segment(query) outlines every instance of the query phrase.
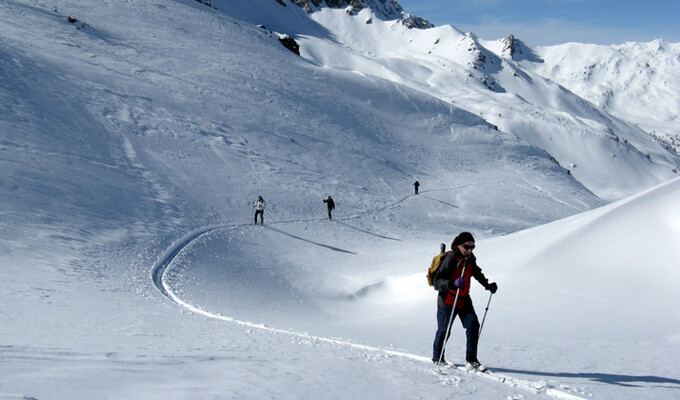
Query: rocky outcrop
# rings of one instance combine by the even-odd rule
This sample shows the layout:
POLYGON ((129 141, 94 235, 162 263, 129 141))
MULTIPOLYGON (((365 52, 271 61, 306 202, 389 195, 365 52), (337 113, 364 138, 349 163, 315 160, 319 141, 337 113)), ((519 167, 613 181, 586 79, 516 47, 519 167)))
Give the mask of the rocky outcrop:
POLYGON ((258 27, 268 33, 269 37, 273 39, 274 35, 278 36, 278 41, 286 48, 295 54, 299 56, 300 54, 300 46, 294 38, 287 34, 276 33, 268 29, 263 25, 258 25, 258 27))
POLYGON ((297 55, 300 55, 300 48, 298 43, 290 36, 286 34, 282 35, 279 35, 279 42, 285 47, 297 55))
POLYGON ((532 49, 512 34, 509 34, 508 36, 499 40, 502 46, 500 56, 504 58, 516 61, 526 60, 539 63, 543 62, 532 49))
POLYGON ((395 0, 289 0, 293 3, 303 8, 306 12, 311 13, 323 7, 338 8, 345 8, 347 12, 354 15, 364 9, 371 9, 375 14, 377 18, 384 20, 399 20, 401 23, 409 28, 424 29, 435 26, 425 19, 406 13, 399 3, 395 0))
POLYGON ((522 54, 521 46, 519 40, 515 38, 513 34, 508 34, 510 35, 500 40, 503 45, 501 53, 503 57, 506 57, 514 60, 515 54, 522 54))
POLYGON ((195 0, 198 2, 211 8, 216 9, 218 8, 213 4, 212 4, 211 0, 195 0))

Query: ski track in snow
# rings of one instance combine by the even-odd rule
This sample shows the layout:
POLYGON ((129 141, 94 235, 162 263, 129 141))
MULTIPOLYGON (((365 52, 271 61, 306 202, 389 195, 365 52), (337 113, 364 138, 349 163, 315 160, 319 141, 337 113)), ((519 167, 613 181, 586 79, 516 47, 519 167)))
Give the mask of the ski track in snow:
MULTIPOLYGON (((282 334, 322 343, 348 347, 366 352, 379 353, 394 357, 398 357, 420 362, 431 364, 429 357, 372 346, 364 345, 341 340, 312 335, 300 332, 267 326, 266 324, 243 321, 217 313, 211 312, 189 303, 180 298, 165 281, 165 273, 176 257, 182 250, 206 234, 218 230, 227 230, 252 225, 244 224, 206 226, 185 235, 168 249, 152 268, 151 277, 156 288, 165 296, 181 307, 201 316, 271 333, 282 334)), ((438 367, 434 370, 439 376, 446 376, 450 370, 459 373, 465 373, 496 382, 505 384, 511 387, 525 390, 535 394, 542 394, 560 400, 585 400, 584 398, 555 388, 544 381, 535 381, 515 378, 492 372, 482 373, 468 370, 463 366, 453 366, 447 367, 438 367)), ((363 211, 337 220, 353 219, 371 212, 394 208, 415 195, 410 195, 392 204, 375 210, 363 211)), ((311 218, 287 221, 280 221, 269 225, 276 225, 314 221, 318 218, 311 218)))

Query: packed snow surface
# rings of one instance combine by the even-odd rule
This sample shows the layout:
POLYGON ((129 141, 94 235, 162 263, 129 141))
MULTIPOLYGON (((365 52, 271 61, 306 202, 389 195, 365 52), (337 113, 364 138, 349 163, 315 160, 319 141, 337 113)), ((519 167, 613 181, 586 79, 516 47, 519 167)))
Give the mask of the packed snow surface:
MULTIPOLYGON (((366 8, 353 16, 343 9, 320 9, 310 15, 288 1, 155 1, 0 0, 0 283, 0 399, 304 399, 308 398, 541 399, 675 399, 680 391, 680 312, 677 284, 680 280, 680 181, 674 171, 680 163, 672 145, 677 126, 677 45, 659 42, 595 48, 574 44, 537 49, 520 43, 521 56, 508 57, 501 42, 485 43, 450 26, 413 31, 397 21, 383 21, 366 8), (465 229, 477 238, 476 256, 486 276, 500 286, 493 298, 477 284, 471 293, 480 319, 486 313, 478 357, 493 373, 473 374, 454 368, 435 368, 430 361, 435 328, 436 294, 426 283, 425 272, 440 246, 465 229), (261 194, 267 202, 263 225, 252 225, 252 203, 261 194), (301 44, 300 57, 280 45, 279 34, 289 34, 301 44), (337 206, 330 221, 321 200, 332 194, 337 206), (596 60, 585 82, 575 71, 596 60), (631 59, 651 76, 637 76, 626 62, 631 59), (626 87, 616 87, 615 71, 628 78, 626 87), (421 182, 419 195, 413 193, 413 181, 421 182)), ((448 361, 462 363, 465 333, 456 321, 447 349, 448 361)))

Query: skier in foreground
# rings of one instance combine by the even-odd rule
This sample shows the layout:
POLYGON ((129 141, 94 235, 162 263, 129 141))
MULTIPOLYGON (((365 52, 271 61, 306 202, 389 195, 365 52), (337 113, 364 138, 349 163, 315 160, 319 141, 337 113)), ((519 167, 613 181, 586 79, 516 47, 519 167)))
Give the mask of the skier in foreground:
POLYGON ((470 232, 462 232, 454 240, 451 246, 452 252, 445 257, 440 266, 434 275, 433 286, 438 292, 437 307, 437 318, 438 326, 433 345, 433 353, 432 362, 439 364, 446 365, 444 358, 444 348, 448 339, 447 332, 449 322, 451 318, 459 317, 463 326, 466 330, 467 341, 466 348, 466 368, 481 371, 487 370, 477 359, 477 350, 480 325, 469 294, 470 284, 470 278, 474 277, 487 290, 494 294, 497 289, 497 284, 488 282, 481 269, 476 263, 476 259, 472 251, 475 247, 475 240, 470 232), (457 296, 457 303, 454 310, 454 302, 457 296))

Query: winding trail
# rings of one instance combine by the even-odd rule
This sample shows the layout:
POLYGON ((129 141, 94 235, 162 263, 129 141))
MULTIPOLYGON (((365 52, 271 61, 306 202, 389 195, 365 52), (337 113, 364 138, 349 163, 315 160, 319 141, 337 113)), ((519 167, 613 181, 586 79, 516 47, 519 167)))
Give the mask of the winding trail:
MULTIPOLYGON (((151 275, 153 283, 162 294, 181 307, 194 313, 205 317, 253 329, 296 337, 310 341, 348 347, 366 352, 377 353, 393 357, 398 357, 431 365, 431 361, 429 357, 372 346, 364 345, 342 340, 327 338, 294 331, 271 327, 264 324, 243 321, 217 313, 205 310, 187 302, 178 296, 166 282, 165 275, 167 270, 181 251, 203 236, 217 230, 228 230, 252 225, 250 224, 235 224, 233 225, 216 225, 203 227, 185 235, 164 252, 157 262, 152 266, 151 275)), ((502 383, 514 388, 519 388, 535 394, 543 394, 555 399, 564 400, 586 400, 581 397, 555 388, 544 381, 535 381, 520 379, 492 372, 484 373, 467 371, 464 367, 456 366, 435 368, 436 373, 443 376, 453 373, 465 373, 495 382, 502 383)), ((364 211, 338 219, 340 220, 354 219, 367 214, 394 208, 416 195, 410 195, 394 203, 374 210, 364 211)), ((311 218, 287 221, 280 221, 269 225, 277 225, 321 220, 319 218, 311 218)), ((273 231, 283 234, 285 233, 274 228, 273 231)), ((384 239, 399 240, 391 238, 384 239)))
POLYGON ((203 235, 215 230, 228 228, 224 226, 213 226, 211 227, 204 227, 188 234, 183 237, 166 251, 152 268, 151 276, 154 284, 159 291, 165 296, 174 300, 171 295, 172 292, 168 289, 163 281, 165 273, 168 267, 180 252, 194 241, 203 235))

